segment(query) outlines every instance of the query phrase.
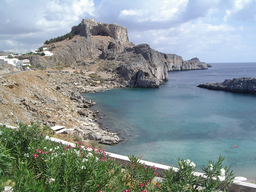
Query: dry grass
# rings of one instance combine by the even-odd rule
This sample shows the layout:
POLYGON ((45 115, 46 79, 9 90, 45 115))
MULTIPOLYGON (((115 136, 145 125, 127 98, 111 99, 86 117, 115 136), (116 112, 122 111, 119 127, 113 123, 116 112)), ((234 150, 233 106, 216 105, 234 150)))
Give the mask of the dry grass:
MULTIPOLYGON (((14 126, 18 126, 14 122, 17 120, 23 123, 30 124, 31 121, 35 122, 37 121, 41 122, 43 118, 46 121, 56 121, 56 125, 63 125, 68 128, 80 127, 83 122, 78 118, 76 107, 77 103, 71 100, 67 97, 58 92, 55 88, 57 84, 53 84, 50 80, 52 77, 41 71, 29 71, 25 72, 11 75, 6 75, 0 79, 0 123, 5 123, 14 126), (39 93, 43 97, 47 97, 47 99, 54 101, 54 105, 43 101, 35 97, 35 93, 39 93), (30 107, 36 109, 36 111, 32 111, 31 109, 24 109, 25 105, 21 102, 22 98, 26 100, 30 107), (7 86, 3 84, 13 85, 11 86, 7 86), (50 115, 50 118, 47 118, 47 115, 50 115), (72 121, 68 120, 72 118, 72 121)), ((67 141, 76 143, 77 137, 75 139, 74 135, 58 134, 53 136, 67 141)))

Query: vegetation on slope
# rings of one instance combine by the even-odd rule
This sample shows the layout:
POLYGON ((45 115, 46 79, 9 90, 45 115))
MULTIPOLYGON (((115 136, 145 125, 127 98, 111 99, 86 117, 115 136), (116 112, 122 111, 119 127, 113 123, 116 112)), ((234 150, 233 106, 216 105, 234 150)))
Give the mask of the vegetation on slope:
POLYGON ((58 36, 57 38, 51 38, 50 40, 46 40, 44 43, 44 44, 48 44, 56 42, 62 41, 66 39, 72 39, 75 35, 74 34, 70 32, 71 33, 68 33, 62 36, 58 36))
POLYGON ((209 161, 207 166, 202 167, 205 173, 206 179, 200 177, 196 178, 193 175, 196 165, 189 160, 178 160, 179 169, 177 173, 171 169, 166 172, 162 182, 156 183, 153 178, 158 175, 156 167, 150 167, 140 163, 137 157, 129 156, 130 163, 125 166, 125 170, 122 169, 121 165, 109 157, 103 149, 99 149, 91 148, 87 146, 83 147, 80 142, 74 147, 51 142, 45 134, 48 128, 39 129, 40 124, 31 123, 30 126, 20 123, 18 129, 8 129, 4 126, 0 127, 0 191, 2 191, 6 185, 12 186, 14 191, 74 191, 110 192, 114 191, 127 192, 134 192, 141 191, 145 192, 188 191, 216 191, 220 185, 225 188, 232 183, 233 175, 229 168, 222 168, 223 157, 220 157, 217 162, 209 161), (221 182, 219 176, 225 175, 225 180, 221 182))

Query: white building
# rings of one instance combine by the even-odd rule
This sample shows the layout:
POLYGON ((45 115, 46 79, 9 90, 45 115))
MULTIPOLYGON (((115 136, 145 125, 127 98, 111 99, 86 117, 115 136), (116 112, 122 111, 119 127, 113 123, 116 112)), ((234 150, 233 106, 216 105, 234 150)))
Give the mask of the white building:
POLYGON ((26 65, 30 65, 30 60, 28 59, 23 59, 22 62, 23 62, 23 66, 26 65))
POLYGON ((16 64, 17 64, 19 60, 16 58, 10 58, 12 59, 7 58, 3 60, 8 62, 6 63, 16 66, 16 64))
POLYGON ((54 54, 49 51, 44 51, 45 56, 52 56, 54 54))

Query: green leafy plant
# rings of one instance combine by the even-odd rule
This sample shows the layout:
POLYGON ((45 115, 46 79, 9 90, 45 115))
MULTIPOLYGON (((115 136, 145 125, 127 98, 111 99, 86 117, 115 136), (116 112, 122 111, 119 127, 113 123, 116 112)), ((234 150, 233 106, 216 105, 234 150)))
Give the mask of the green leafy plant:
POLYGON ((232 182, 234 178, 233 170, 232 172, 230 169, 230 167, 225 166, 223 169, 222 165, 225 158, 223 156, 219 156, 217 162, 212 161, 210 160, 208 161, 208 165, 206 166, 203 165, 202 170, 205 172, 206 178, 204 181, 204 185, 205 187, 210 189, 215 190, 220 187, 226 190, 228 187, 232 182), (221 179, 224 179, 222 182, 221 179))
POLYGON ((2 178, 6 176, 8 174, 9 174, 12 168, 12 163, 15 158, 10 155, 10 148, 9 150, 5 148, 6 147, 2 144, 4 143, 0 143, 0 178, 2 178))
POLYGON ((178 160, 179 169, 175 171, 172 169, 166 172, 166 176, 162 185, 164 191, 185 191, 183 192, 202 191, 209 192, 216 191, 220 188, 226 190, 230 184, 232 184, 234 178, 233 173, 228 167, 222 168, 222 164, 224 160, 224 157, 220 156, 216 162, 212 161, 208 161, 208 165, 201 167, 204 173, 204 177, 200 176, 196 178, 193 176, 194 170, 195 172, 196 165, 188 159, 186 160, 178 160))
POLYGON ((40 128, 40 123, 31 123, 30 126, 20 123, 18 129, 9 129, 4 126, 0 127, 0 189, 3 190, 4 184, 8 182, 12 187, 14 191, 75 191, 98 191, 110 192, 114 191, 131 192, 137 191, 150 192, 183 191, 216 191, 220 188, 226 190, 228 185, 232 184, 233 174, 228 167, 221 168, 225 157, 220 156, 217 162, 208 161, 208 165, 202 168, 205 173, 204 177, 193 177, 196 165, 189 160, 178 160, 179 169, 166 171, 163 182, 159 183, 152 180, 158 175, 156 167, 151 167, 141 163, 140 159, 134 156, 129 156, 130 161, 123 170, 121 165, 113 159, 108 156, 104 149, 97 149, 93 147, 83 146, 79 140, 75 146, 65 145, 59 143, 51 142, 45 134, 49 132, 49 127, 40 128), (225 173, 225 181, 223 178, 225 173))

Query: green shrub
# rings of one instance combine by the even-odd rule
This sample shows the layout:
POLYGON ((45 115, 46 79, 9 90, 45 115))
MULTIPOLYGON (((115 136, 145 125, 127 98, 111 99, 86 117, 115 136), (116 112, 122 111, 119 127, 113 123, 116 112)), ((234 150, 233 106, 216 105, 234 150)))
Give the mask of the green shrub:
POLYGON ((18 130, 8 129, 4 126, 0 127, 0 190, 2 191, 4 183, 8 181, 13 187, 13 191, 68 191, 90 191, 95 192, 103 191, 107 192, 118 191, 126 192, 139 191, 163 192, 170 191, 199 191, 199 187, 206 187, 202 191, 216 191, 220 185, 226 190, 228 185, 232 183, 233 178, 233 174, 229 167, 222 168, 223 157, 221 155, 216 163, 212 161, 208 161, 208 165, 202 168, 206 177, 205 179, 201 177, 195 178, 193 175, 196 165, 189 160, 178 160, 179 169, 176 173, 173 169, 166 171, 163 182, 159 183, 153 182, 153 178, 158 175, 156 167, 151 167, 141 163, 137 157, 133 156, 129 157, 130 161, 125 167, 123 172, 121 165, 107 155, 105 150, 92 148, 87 146, 83 147, 80 141, 75 147, 63 145, 60 143, 51 142, 44 133, 49 132, 49 128, 45 127, 40 130, 40 124, 32 122, 30 126, 20 123, 18 130), (219 176, 225 173, 225 180, 221 181, 219 176))
POLYGON ((7 174, 11 171, 12 167, 12 163, 14 159, 15 158, 10 155, 10 148, 9 150, 4 146, 2 142, 0 144, 0 178, 6 177, 7 174))
MULTIPOLYGON (((100 81, 100 84, 104 83, 104 79, 99 75, 95 73, 92 73, 88 76, 94 81, 100 81)), ((90 83, 97 84, 96 82, 92 82, 90 83)))
POLYGON ((57 38, 51 38, 50 40, 46 40, 44 43, 44 44, 48 44, 56 42, 62 41, 66 39, 71 39, 76 35, 74 34, 70 32, 71 33, 68 33, 62 36, 58 36, 57 38))

